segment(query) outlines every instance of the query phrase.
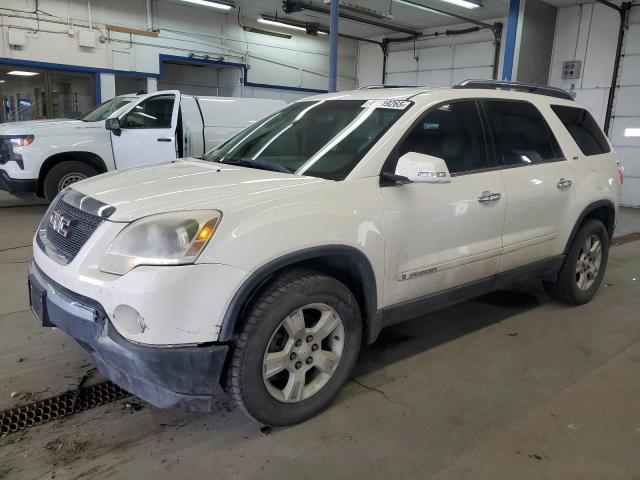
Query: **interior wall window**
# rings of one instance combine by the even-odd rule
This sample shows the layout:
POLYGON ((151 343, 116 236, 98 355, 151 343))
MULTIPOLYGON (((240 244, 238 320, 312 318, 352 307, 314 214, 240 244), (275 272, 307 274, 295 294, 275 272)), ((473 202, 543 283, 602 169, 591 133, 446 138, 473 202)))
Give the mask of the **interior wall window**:
POLYGON ((485 100, 484 104, 485 110, 492 132, 498 160, 505 165, 524 165, 558 160, 562 158, 561 149, 542 115, 530 102, 518 101, 485 100))
POLYGON ((132 109, 127 115, 124 121, 124 128, 134 129, 135 128, 170 128, 172 119, 175 95, 158 95, 145 100, 132 109))
POLYGON ((609 153, 610 147, 604 134, 597 124, 595 120, 587 110, 581 108, 556 105, 552 105, 551 108, 564 125, 584 155, 588 156, 609 153))
POLYGON ((438 157, 444 159, 451 174, 461 173, 488 168, 486 148, 479 112, 475 101, 462 101, 441 105, 426 113, 412 129, 399 148, 399 157, 409 152, 415 152, 438 157))

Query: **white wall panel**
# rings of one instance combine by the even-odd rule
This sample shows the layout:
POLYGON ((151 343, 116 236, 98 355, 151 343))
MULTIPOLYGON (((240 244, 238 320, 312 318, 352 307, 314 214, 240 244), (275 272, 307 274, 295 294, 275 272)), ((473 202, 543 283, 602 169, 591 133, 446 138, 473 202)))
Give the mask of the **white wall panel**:
POLYGON ((615 150, 619 157, 621 162, 625 168, 625 174, 630 177, 636 177, 640 178, 640 149, 636 148, 626 147, 615 147, 615 150))
POLYGON ((482 43, 455 45, 454 49, 454 68, 475 67, 485 67, 493 65, 494 47, 493 42, 484 42, 482 43))
POLYGON ((445 87, 453 85, 452 74, 452 70, 435 70, 431 71, 419 71, 417 75, 417 85, 426 85, 436 87, 445 87))
MULTIPOLYGON (((615 113, 616 117, 623 116, 640 116, 640 86, 633 87, 619 87, 616 94, 615 109, 615 113)), ((640 83, 640 78, 638 78, 638 83, 640 83)))
POLYGON ((640 205, 640 178, 636 178, 627 176, 623 185, 620 201, 622 205, 632 206, 636 206, 640 205))
POLYGON ((418 64, 418 68, 420 71, 448 69, 453 68, 453 46, 444 46, 442 47, 435 47, 419 49, 418 52, 419 59, 418 64))
POLYGON ((621 74, 619 84, 622 85, 640 85, 640 54, 628 54, 623 58, 622 65, 621 74))
POLYGON ((640 115, 636 117, 614 117, 612 124, 610 139, 611 137, 611 143, 616 147, 631 147, 640 148, 640 136, 631 136, 629 130, 630 129, 636 129, 640 128, 640 115))
POLYGON ((390 52, 387 61, 387 72, 391 73, 400 72, 417 71, 417 63, 415 59, 413 50, 404 51, 390 52))
POLYGON ((386 84, 395 85, 413 85, 417 84, 417 72, 402 72, 400 73, 388 73, 386 76, 386 84))
POLYGON ((381 48, 377 45, 361 42, 358 47, 357 74, 358 86, 375 85, 382 83, 382 67, 384 59, 381 48))
POLYGON ((492 72, 492 67, 478 67, 476 68, 465 68, 455 69, 451 72, 453 72, 452 84, 456 84, 464 80, 469 79, 482 79, 491 78, 492 72))
POLYGON ((625 54, 640 54, 640 23, 638 23, 629 25, 626 36, 625 43, 625 54))

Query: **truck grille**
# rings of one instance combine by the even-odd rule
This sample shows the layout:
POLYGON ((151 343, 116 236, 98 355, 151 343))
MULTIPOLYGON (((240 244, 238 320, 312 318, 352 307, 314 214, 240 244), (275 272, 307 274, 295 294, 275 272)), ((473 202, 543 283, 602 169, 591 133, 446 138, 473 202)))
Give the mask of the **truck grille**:
POLYGON ((66 264, 72 261, 103 220, 101 217, 88 213, 73 206, 64 201, 64 195, 60 195, 54 202, 45 215, 39 228, 37 239, 40 246, 50 257, 59 260, 63 259, 62 263, 66 264))

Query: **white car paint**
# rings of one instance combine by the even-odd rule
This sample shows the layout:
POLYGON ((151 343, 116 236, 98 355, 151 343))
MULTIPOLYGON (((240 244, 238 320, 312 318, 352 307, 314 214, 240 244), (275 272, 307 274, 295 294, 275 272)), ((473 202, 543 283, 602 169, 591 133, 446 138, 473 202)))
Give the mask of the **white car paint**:
POLYGON ((618 206, 619 182, 615 153, 585 157, 549 108, 550 104, 578 106, 575 102, 525 93, 466 89, 448 90, 395 89, 342 92, 312 97, 320 100, 369 99, 410 99, 414 104, 374 145, 343 181, 332 181, 296 174, 279 173, 189 159, 162 165, 115 172, 79 182, 72 189, 117 208, 112 217, 102 223, 70 265, 59 265, 34 243, 34 261, 46 275, 69 290, 100 302, 120 335, 139 344, 158 345, 195 344, 216 341, 232 297, 253 273, 277 258, 315 246, 340 245, 355 248, 368 259, 374 271, 378 311, 421 296, 466 284, 543 259, 561 255, 582 212, 589 204, 604 200, 618 206), (380 187, 380 175, 384 162, 410 125, 424 112, 440 102, 463 98, 521 99, 532 103, 543 113, 565 155, 565 161, 512 168, 503 168, 452 177, 450 183, 380 187), (99 265, 113 239, 130 222, 156 213, 195 209, 222 211, 223 218, 212 239, 193 266, 140 266, 121 276, 102 272, 99 265), (137 334, 126 331, 112 313, 121 303, 134 307, 149 327, 137 334), (502 194, 500 200, 488 206, 476 201, 485 190, 502 194), (561 178, 572 179, 573 187, 565 190, 556 187, 561 178))
POLYGON ((16 193, 32 193, 41 192, 44 178, 43 166, 51 167, 48 161, 56 154, 56 162, 74 159, 68 156, 71 152, 92 154, 99 158, 103 165, 100 171, 108 171, 164 162, 175 159, 180 151, 185 156, 199 156, 246 127, 285 106, 286 102, 278 100, 227 97, 209 97, 181 95, 179 91, 172 90, 140 95, 125 95, 115 98, 130 99, 131 103, 114 112, 109 118, 124 118, 138 105, 149 99, 165 95, 175 95, 171 127, 163 129, 140 128, 134 129, 122 128, 120 135, 105 129, 105 120, 90 122, 79 120, 54 120, 15 122, 0 124, 0 139, 4 136, 34 135, 34 142, 24 147, 13 147, 13 151, 23 157, 23 166, 14 161, 0 162, 0 174, 7 175, 10 181, 31 181, 34 186, 32 191, 16 193), (177 131, 180 111, 182 115, 182 144, 178 145, 177 131))

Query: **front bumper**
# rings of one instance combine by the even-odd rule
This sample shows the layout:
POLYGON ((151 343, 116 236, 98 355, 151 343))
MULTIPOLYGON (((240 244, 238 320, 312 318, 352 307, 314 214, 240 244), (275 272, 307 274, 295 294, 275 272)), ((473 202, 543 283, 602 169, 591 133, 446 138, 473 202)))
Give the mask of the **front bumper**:
POLYGON ((10 177, 5 170, 0 170, 0 189, 14 195, 35 195, 37 192, 37 179, 15 179, 10 177))
POLYGON ((220 379, 228 351, 228 345, 185 346, 181 347, 154 347, 135 344, 122 337, 111 324, 102 307, 98 302, 70 291, 48 278, 32 261, 29 273, 29 290, 32 309, 44 326, 57 327, 72 337, 88 352, 99 371, 119 386, 158 407, 165 408, 184 406, 197 411, 211 411, 214 396, 222 393, 220 379))

